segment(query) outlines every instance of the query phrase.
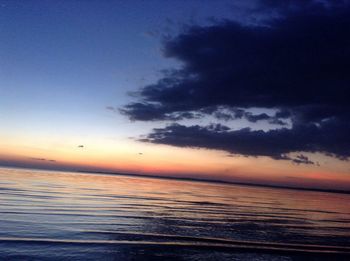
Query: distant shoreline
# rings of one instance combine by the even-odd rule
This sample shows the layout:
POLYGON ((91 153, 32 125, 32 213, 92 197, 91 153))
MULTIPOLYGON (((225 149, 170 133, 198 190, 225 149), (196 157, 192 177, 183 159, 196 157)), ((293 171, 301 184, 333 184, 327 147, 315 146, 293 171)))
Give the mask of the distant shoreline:
POLYGON ((148 178, 152 178, 172 180, 176 180, 196 182, 203 182, 223 184, 230 185, 235 185, 255 187, 261 187, 279 189, 297 190, 304 191, 324 192, 329 193, 350 194, 350 191, 345 190, 329 189, 307 188, 287 186, 272 185, 266 184, 249 183, 241 182, 228 181, 208 179, 196 178, 177 177, 171 176, 148 175, 144 174, 128 173, 109 172, 99 171, 85 171, 80 170, 72 172, 82 173, 99 174, 108 175, 136 177, 148 178))
POLYGON ((350 191, 346 190, 313 188, 308 188, 288 186, 279 185, 261 184, 255 183, 239 182, 219 180, 200 178, 179 177, 154 175, 150 174, 124 173, 108 171, 100 171, 78 170, 73 169, 69 170, 65 170, 42 168, 32 168, 16 166, 6 166, 0 165, 0 168, 11 168, 18 169, 37 170, 41 171, 44 170, 48 171, 67 172, 71 172, 85 174, 98 174, 116 176, 143 177, 141 178, 153 178, 171 180, 175 180, 195 182, 202 182, 222 184, 231 185, 236 185, 254 187, 260 187, 276 189, 283 189, 292 190, 307 191, 320 192, 331 193, 346 194, 350 194, 350 191))

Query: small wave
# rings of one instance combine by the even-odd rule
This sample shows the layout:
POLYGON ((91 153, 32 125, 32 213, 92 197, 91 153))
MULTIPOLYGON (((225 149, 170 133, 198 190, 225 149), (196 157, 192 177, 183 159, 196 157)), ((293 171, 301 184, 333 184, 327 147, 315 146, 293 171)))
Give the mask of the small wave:
MULTIPOLYGON (((145 241, 113 240, 90 240, 68 239, 35 238, 34 238, 0 237, 0 243, 29 244, 39 244, 50 245, 54 244, 97 245, 133 245, 151 248, 188 248, 198 250, 207 250, 231 252, 267 253, 274 254, 305 255, 313 255, 350 256, 350 247, 338 247, 314 245, 287 244, 269 243, 224 240, 210 239, 205 239, 209 242, 202 242, 198 241, 192 242, 175 242, 169 241, 165 242, 145 241)), ((183 237, 185 240, 187 237, 183 237)))
POLYGON ((261 246, 280 247, 291 248, 314 249, 324 249, 322 250, 330 249, 334 250, 347 251, 350 253, 350 247, 327 246, 325 245, 300 244, 284 243, 260 242, 254 241, 241 241, 222 238, 206 237, 185 236, 177 235, 164 234, 152 233, 147 233, 125 232, 114 231, 102 230, 82 230, 79 232, 89 233, 93 233, 114 234, 130 236, 142 236, 147 237, 147 236, 159 238, 165 238, 175 240, 184 240, 200 242, 215 243, 219 243, 237 245, 252 245, 261 246))

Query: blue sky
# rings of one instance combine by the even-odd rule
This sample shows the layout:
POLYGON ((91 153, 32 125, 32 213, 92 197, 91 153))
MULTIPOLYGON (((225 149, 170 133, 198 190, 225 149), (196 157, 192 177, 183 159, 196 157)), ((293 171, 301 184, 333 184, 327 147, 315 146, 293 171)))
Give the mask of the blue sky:
MULTIPOLYGON (((176 65, 176 61, 163 58, 161 51, 161 40, 157 33, 176 33, 187 23, 196 22, 201 23, 211 16, 224 17, 231 14, 228 8, 229 4, 224 2, 199 5, 199 1, 1 1, 0 16, 0 33, 2 41, 0 43, 0 83, 1 87, 0 108, 4 125, 9 127, 11 132, 14 128, 26 131, 39 131, 54 125, 67 127, 78 132, 85 128, 100 125, 98 132, 103 132, 103 125, 126 122, 119 114, 109 115, 105 110, 106 106, 121 106, 130 100, 127 93, 155 80, 159 75, 159 70, 176 65)), ((122 131, 129 132, 126 127, 122 131)), ((129 127, 134 130, 135 126, 129 127)))

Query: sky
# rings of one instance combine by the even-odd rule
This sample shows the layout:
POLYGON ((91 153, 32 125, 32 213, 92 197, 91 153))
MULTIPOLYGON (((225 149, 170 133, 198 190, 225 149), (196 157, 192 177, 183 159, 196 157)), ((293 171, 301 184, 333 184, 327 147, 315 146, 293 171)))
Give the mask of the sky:
POLYGON ((337 189, 350 189, 350 109, 348 100, 350 96, 350 1, 317 1, 305 0, 283 1, 267 0, 225 1, 149 1, 76 0, 0 1, 0 165, 5 166, 75 170, 106 171, 184 177, 290 186, 337 189))

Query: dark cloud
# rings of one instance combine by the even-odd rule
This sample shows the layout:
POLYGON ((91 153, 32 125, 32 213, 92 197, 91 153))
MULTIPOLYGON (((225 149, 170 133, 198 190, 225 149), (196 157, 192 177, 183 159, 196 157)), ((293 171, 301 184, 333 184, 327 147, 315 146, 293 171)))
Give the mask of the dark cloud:
POLYGON ((301 155, 297 155, 294 159, 291 160, 295 163, 298 164, 314 164, 314 162, 310 161, 308 157, 304 155, 300 154, 301 155))
POLYGON ((121 114, 127 115, 132 121, 138 120, 143 121, 166 120, 175 121, 179 120, 200 118, 204 116, 200 113, 188 111, 170 111, 166 109, 161 106, 155 104, 137 103, 132 103, 119 110, 121 114))
MULTIPOLYGON (((282 120, 289 117, 280 117, 280 116, 282 112, 277 112, 272 116, 265 113, 254 114, 254 113, 241 109, 233 108, 217 107, 215 108, 210 108, 202 109, 201 112, 203 113, 212 114, 215 118, 220 120, 227 121, 238 119, 244 119, 250 122, 255 123, 259 121, 265 120, 272 124, 283 125, 287 125, 285 124, 287 123, 282 120)), ((199 117, 203 117, 205 116, 201 113, 199 117)))
POLYGON ((165 144, 183 147, 193 147, 222 150, 227 151, 233 154, 238 154, 246 156, 266 156, 277 159, 291 160, 296 163, 312 163, 309 159, 302 155, 295 158, 288 156, 289 153, 296 152, 321 152, 340 159, 344 159, 350 156, 350 140, 348 134, 350 131, 350 124, 340 122, 336 120, 330 120, 319 126, 312 124, 294 125, 291 129, 285 128, 271 130, 267 131, 259 130, 252 130, 249 128, 245 128, 238 130, 231 130, 227 127, 220 124, 207 126, 185 126, 177 124, 173 124, 163 128, 157 128, 145 138, 142 141, 160 144, 165 144))
POLYGON ((264 23, 249 25, 233 21, 223 21, 211 26, 193 26, 173 39, 164 41, 164 53, 166 57, 177 59, 183 65, 180 69, 164 71, 161 79, 154 84, 148 85, 140 89, 137 102, 128 104, 120 110, 132 120, 150 121, 159 120, 177 120, 201 118, 209 115, 223 121, 233 121, 237 119, 245 119, 253 123, 266 121, 272 124, 287 125, 286 120, 291 121, 291 127, 267 131, 255 131, 245 128, 238 130, 223 130, 210 127, 171 125, 162 129, 156 129, 146 137, 145 141, 181 146, 186 146, 224 150, 233 153, 251 156, 267 156, 277 159, 289 159, 296 163, 312 163, 309 159, 303 157, 289 158, 285 155, 292 152, 319 152, 345 159, 349 157, 350 140, 346 135, 350 130, 350 8, 349 1, 285 1, 263 0, 256 5, 256 11, 278 14, 265 19, 264 23), (252 112, 251 108, 271 109, 275 111, 274 115, 252 112))

